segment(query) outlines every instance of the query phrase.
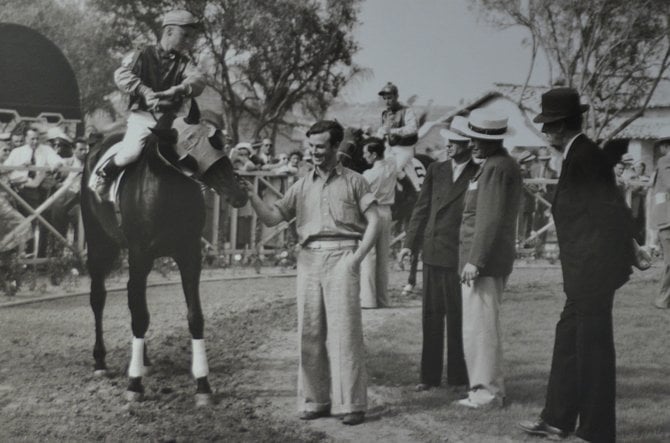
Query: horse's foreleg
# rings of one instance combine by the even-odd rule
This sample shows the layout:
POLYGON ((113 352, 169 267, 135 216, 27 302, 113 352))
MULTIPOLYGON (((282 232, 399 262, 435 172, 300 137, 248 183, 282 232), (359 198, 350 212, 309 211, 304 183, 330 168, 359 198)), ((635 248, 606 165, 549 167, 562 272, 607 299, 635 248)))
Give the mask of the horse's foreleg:
POLYGON ((103 313, 106 301, 106 293, 104 272, 91 269, 90 274, 91 278, 90 291, 90 303, 94 315, 95 325, 95 343, 93 353, 95 364, 94 369, 96 375, 105 375, 107 371, 106 360, 105 362, 106 352, 103 336, 103 313))
POLYGON ((186 250, 174 257, 180 269, 183 289, 188 311, 187 317, 192 338, 192 372, 196 382, 196 406, 207 406, 211 404, 211 389, 208 379, 209 371, 204 339, 204 320, 199 293, 199 283, 201 268, 201 254, 197 240, 186 250))
POLYGON ((153 265, 153 259, 137 251, 129 251, 129 279, 127 287, 128 291, 128 304, 131 315, 131 326, 133 334, 131 359, 128 370, 129 382, 126 396, 130 400, 141 400, 144 390, 141 379, 145 372, 145 353, 144 338, 149 326, 150 318, 146 301, 146 287, 147 277, 153 265))

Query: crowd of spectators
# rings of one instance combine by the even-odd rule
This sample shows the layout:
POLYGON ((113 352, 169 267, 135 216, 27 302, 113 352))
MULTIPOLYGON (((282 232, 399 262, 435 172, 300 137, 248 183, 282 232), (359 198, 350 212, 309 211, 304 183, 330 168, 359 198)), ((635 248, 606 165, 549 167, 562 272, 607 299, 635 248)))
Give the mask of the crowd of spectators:
POLYGON ((64 237, 71 228, 76 239, 78 225, 80 182, 80 171, 88 151, 88 140, 79 138, 74 140, 60 127, 52 127, 43 133, 36 127, 27 125, 18 127, 11 133, 0 134, 0 164, 17 169, 0 171, 0 180, 18 195, 32 210, 12 198, 9 192, 3 188, 0 192, 0 218, 3 222, 0 226, 0 252, 26 247, 25 251, 39 257, 46 257, 50 245, 58 254, 63 249, 54 240, 43 224, 33 225, 22 222, 28 217, 63 185, 68 185, 46 210, 40 214, 49 223, 64 237), (42 167, 47 169, 37 170, 27 170, 26 166, 42 167), (37 241, 25 242, 32 237, 35 232, 37 241), (38 243, 37 249, 33 243, 38 243))

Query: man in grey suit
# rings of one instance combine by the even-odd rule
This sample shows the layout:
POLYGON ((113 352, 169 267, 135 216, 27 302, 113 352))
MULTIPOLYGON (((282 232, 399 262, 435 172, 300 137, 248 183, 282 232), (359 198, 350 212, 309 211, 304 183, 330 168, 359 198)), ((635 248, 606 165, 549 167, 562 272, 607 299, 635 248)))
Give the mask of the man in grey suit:
POLYGON ((458 237, 462 215, 465 192, 478 167, 471 159, 470 139, 449 130, 444 130, 440 133, 446 140, 450 159, 443 162, 435 162, 430 165, 406 232, 404 247, 399 253, 399 260, 410 254, 416 254, 423 249, 423 292, 422 315, 423 342, 421 362, 420 384, 416 387, 417 391, 424 391, 441 384, 443 367, 445 316, 447 327, 447 385, 455 387, 469 385, 463 352, 462 335, 462 315, 460 278, 458 274, 458 237))
POLYGON ((474 140, 473 156, 484 161, 470 183, 465 197, 464 210, 460 233, 460 257, 463 309, 463 342, 470 387, 467 397, 458 401, 458 405, 473 408, 504 406, 505 390, 502 369, 502 350, 499 311, 503 290, 515 259, 516 225, 522 188, 522 179, 519 166, 503 147, 503 140, 508 133, 506 117, 495 112, 476 108, 469 114, 468 125, 462 132, 474 140))

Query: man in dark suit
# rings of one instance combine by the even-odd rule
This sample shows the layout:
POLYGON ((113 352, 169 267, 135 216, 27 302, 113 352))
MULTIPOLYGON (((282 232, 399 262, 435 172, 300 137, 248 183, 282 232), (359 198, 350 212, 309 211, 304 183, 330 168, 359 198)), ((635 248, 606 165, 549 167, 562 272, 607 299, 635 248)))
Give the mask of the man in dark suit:
POLYGON ((473 156, 483 161, 478 172, 472 179, 465 197, 464 210, 460 231, 460 258, 463 310, 463 342, 470 387, 467 397, 458 401, 458 405, 472 408, 504 406, 505 390, 502 369, 502 348, 499 309, 506 280, 511 272, 515 257, 516 227, 522 189, 522 178, 519 166, 503 147, 503 139, 512 132, 507 129, 507 118, 495 112, 476 108, 470 113, 467 124, 462 132, 474 141, 473 156))
POLYGON ((635 255, 633 245, 634 226, 630 211, 617 188, 612 168, 603 151, 581 132, 583 114, 589 106, 580 104, 578 92, 571 88, 556 88, 542 95, 542 112, 533 121, 543 124, 543 131, 552 146, 563 153, 563 163, 552 208, 559 245, 566 303, 557 325, 552 363, 544 409, 537 422, 522 422, 518 425, 529 434, 563 438, 574 430, 578 420, 577 436, 587 441, 602 442, 615 442, 615 353, 612 326, 612 306, 615 290, 628 281, 635 255))
POLYGON ((422 315, 423 341, 420 380, 416 390, 424 391, 441 384, 443 367, 445 316, 447 329, 447 384, 451 386, 468 386, 468 380, 462 345, 462 306, 460 282, 458 271, 458 236, 462 216, 464 196, 470 180, 479 167, 471 160, 470 139, 451 131, 443 130, 440 134, 446 139, 450 160, 432 163, 429 167, 419 196, 408 225, 404 246, 399 255, 399 261, 411 253, 415 255, 423 249, 423 292, 422 315))

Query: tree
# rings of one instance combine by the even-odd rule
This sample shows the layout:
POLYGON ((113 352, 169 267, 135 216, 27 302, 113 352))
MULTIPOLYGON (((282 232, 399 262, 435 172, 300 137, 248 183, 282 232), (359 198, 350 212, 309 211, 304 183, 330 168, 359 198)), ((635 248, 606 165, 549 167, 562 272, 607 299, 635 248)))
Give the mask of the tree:
POLYGON ((593 138, 607 141, 615 136, 643 114, 655 90, 670 65, 670 3, 665 0, 561 0, 477 0, 478 7, 495 23, 502 26, 522 26, 530 32, 532 54, 527 83, 534 65, 538 48, 542 49, 548 58, 551 72, 556 72, 566 85, 577 89, 592 107, 587 123, 588 131, 593 138))
MULTIPOLYGON (((108 32, 105 18, 83 8, 76 2, 45 0, 24 0, 20 2, 8 0, 0 0, 0 21, 16 23, 33 28, 47 37, 59 47, 70 63, 77 78, 80 92, 80 99, 83 112, 89 112, 106 105, 105 95, 115 89, 112 73, 118 63, 114 56, 114 49, 119 46, 116 37, 108 32)), ((6 60, 2 63, 12 63, 6 60)))
MULTIPOLYGON (((227 129, 234 140, 238 140, 240 123, 242 117, 250 117, 254 122, 254 136, 268 135, 273 137, 280 127, 292 124, 286 117, 292 112, 301 111, 314 115, 321 115, 347 82, 362 70, 352 62, 352 56, 359 49, 351 34, 357 22, 359 0, 193 0, 180 5, 203 19, 203 31, 199 49, 199 66, 207 75, 208 83, 219 95, 223 104, 227 129)), ((161 15, 176 5, 160 0, 92 0, 100 10, 113 16, 117 31, 131 39, 141 35, 146 39, 159 35, 161 15)))

